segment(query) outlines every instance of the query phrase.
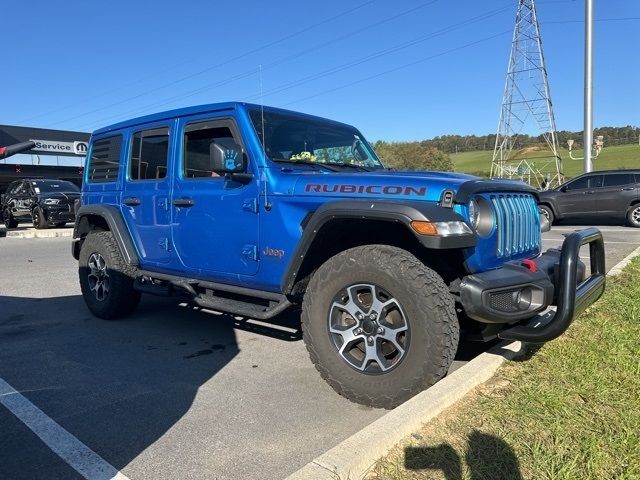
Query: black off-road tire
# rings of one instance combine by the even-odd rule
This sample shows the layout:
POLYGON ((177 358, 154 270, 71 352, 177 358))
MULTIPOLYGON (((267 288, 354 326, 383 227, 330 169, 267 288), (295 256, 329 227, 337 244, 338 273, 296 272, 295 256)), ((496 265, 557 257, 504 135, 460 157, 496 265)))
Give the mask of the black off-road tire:
POLYGON ((48 223, 46 219, 41 207, 37 206, 33 209, 32 216, 33 225, 35 229, 44 229, 48 227, 48 223))
POLYGON ((134 280, 137 269, 126 264, 112 233, 108 231, 97 231, 90 233, 83 242, 79 257, 79 279, 83 296, 89 310, 97 317, 108 320, 120 318, 132 313, 139 303, 141 294, 133 288, 134 280), (108 291, 103 299, 99 300, 92 289, 90 275, 92 270, 89 263, 92 256, 103 259, 106 266, 105 270, 108 276, 108 291))
POLYGON ((369 245, 346 250, 331 258, 316 271, 309 284, 304 297, 301 317, 304 341, 312 361, 323 378, 340 394, 352 401, 372 407, 392 408, 407 400, 444 377, 454 359, 459 339, 459 325, 454 306, 454 300, 441 277, 408 252, 402 249, 385 245, 369 245), (339 353, 329 333, 329 313, 335 297, 343 288, 362 283, 374 284, 385 290, 399 302, 406 315, 410 334, 409 343, 401 360, 388 371, 376 374, 365 373, 354 368, 339 353))
POLYGON ((4 224, 7 229, 16 228, 19 224, 19 222, 14 218, 8 208, 3 211, 3 220, 4 224))
POLYGON ((630 207, 627 212, 626 216, 629 226, 637 228, 640 228, 640 204, 637 204, 630 207))
POLYGON ((555 220, 555 216, 552 209, 549 206, 545 205, 540 205, 538 206, 540 213, 541 213, 546 216, 549 221, 550 225, 554 225, 553 224, 555 220))

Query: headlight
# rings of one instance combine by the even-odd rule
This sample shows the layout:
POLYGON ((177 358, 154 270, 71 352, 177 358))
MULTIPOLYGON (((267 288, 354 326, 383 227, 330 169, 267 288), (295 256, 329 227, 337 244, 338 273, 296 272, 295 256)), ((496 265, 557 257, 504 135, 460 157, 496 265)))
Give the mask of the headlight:
POLYGON ((44 200, 44 204, 47 205, 56 205, 60 203, 60 200, 58 199, 49 198, 44 200))
POLYGON ((468 208, 468 212, 469 220, 473 227, 477 229, 480 218, 480 210, 477 201, 473 198, 469 203, 468 208))
POLYGON ((492 207, 486 200, 481 197, 476 197, 470 201, 467 208, 469 220, 476 231, 479 235, 485 237, 490 235, 494 228, 495 222, 495 218, 492 207))

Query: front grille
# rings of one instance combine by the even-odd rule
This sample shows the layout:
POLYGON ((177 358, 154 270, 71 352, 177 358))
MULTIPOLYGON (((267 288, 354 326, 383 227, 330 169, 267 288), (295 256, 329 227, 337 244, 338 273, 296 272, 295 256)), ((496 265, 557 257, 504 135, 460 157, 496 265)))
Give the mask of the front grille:
POLYGON ((540 242, 539 214, 536 200, 531 194, 491 194, 490 198, 496 217, 496 253, 498 258, 511 257, 526 252, 537 249, 540 242))

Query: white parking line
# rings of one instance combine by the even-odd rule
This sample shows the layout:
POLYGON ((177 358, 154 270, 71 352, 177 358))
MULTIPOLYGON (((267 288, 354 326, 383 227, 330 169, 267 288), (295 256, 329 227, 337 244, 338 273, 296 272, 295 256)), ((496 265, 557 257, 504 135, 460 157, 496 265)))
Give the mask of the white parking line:
POLYGON ((10 411, 31 430, 56 454, 85 478, 93 480, 130 480, 120 472, 83 443, 46 415, 26 398, 0 377, 0 403, 10 411))

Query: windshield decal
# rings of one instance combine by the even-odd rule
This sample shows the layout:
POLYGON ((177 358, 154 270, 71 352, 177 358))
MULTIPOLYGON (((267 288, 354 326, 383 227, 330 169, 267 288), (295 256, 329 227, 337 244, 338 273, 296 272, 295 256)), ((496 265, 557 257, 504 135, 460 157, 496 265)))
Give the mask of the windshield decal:
POLYGON ((333 185, 310 183, 305 186, 305 192, 322 193, 335 193, 364 194, 362 193, 377 195, 400 195, 411 196, 409 195, 425 196, 428 188, 424 187, 398 186, 364 185, 337 184, 333 185))

